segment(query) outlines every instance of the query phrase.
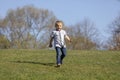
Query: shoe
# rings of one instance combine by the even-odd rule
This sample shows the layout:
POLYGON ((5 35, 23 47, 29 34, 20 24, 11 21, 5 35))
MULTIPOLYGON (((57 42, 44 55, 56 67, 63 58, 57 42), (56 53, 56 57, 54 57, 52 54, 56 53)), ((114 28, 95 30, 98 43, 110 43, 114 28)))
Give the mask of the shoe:
POLYGON ((62 64, 58 64, 54 67, 60 67, 61 65, 62 64))

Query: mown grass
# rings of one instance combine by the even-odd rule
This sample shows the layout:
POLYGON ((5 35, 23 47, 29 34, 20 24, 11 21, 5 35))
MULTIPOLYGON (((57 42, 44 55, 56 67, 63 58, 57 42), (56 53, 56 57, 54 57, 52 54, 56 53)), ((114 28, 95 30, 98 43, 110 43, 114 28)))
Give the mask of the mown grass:
POLYGON ((75 51, 68 51, 66 58, 64 60, 64 64, 59 68, 54 67, 55 65, 56 60, 55 57, 56 55, 54 50, 0 50, 0 80, 120 80, 120 52, 118 51, 79 51, 81 50, 75 51))

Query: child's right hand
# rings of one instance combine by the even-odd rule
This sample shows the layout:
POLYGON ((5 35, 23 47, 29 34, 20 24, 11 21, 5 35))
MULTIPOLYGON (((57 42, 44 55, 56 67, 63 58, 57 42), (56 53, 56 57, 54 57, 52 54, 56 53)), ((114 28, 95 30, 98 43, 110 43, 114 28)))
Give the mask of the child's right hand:
POLYGON ((49 44, 49 47, 52 47, 52 44, 49 44))

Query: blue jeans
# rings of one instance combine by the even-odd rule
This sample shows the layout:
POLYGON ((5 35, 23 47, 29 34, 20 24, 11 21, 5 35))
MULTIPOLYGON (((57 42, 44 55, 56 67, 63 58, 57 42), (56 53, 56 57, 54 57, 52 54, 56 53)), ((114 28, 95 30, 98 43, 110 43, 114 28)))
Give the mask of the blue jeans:
POLYGON ((63 48, 57 47, 55 47, 56 51, 56 58, 57 62, 55 63, 59 64, 63 64, 62 63, 63 60, 66 55, 66 48, 62 47, 63 48))

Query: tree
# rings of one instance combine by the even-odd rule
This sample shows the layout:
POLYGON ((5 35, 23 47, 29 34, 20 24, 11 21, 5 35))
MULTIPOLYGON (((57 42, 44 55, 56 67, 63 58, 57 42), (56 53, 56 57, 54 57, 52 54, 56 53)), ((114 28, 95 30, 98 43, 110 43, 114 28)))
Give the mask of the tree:
POLYGON ((86 20, 83 20, 83 22, 78 23, 75 25, 71 26, 68 30, 69 34, 71 37, 73 41, 71 48, 76 49, 85 49, 86 50, 97 49, 97 43, 98 39, 97 41, 98 36, 98 32, 96 28, 95 28, 93 23, 89 21, 91 20, 88 19, 84 19, 86 20))
MULTIPOLYGON (((2 34, 2 25, 0 25, 0 49, 5 49, 10 48, 10 43, 8 39, 2 34)), ((1 18, 0 21, 1 22, 1 18)), ((1 24, 2 23, 0 23, 0 24, 1 24)))
POLYGON ((108 49, 113 50, 120 50, 120 13, 119 16, 113 21, 109 27, 110 33, 111 31, 111 36, 108 42, 109 44, 108 45, 108 49))
POLYGON ((48 11, 49 10, 35 8, 34 6, 25 6, 22 8, 18 8, 15 10, 9 10, 5 18, 0 22, 3 28, 2 29, 2 33, 9 39, 11 43, 11 47, 14 48, 40 48, 40 45, 42 45, 43 39, 42 41, 43 33, 47 33, 44 31, 54 23, 51 21, 55 21, 56 18, 52 12, 48 11))

